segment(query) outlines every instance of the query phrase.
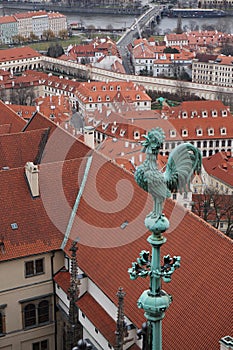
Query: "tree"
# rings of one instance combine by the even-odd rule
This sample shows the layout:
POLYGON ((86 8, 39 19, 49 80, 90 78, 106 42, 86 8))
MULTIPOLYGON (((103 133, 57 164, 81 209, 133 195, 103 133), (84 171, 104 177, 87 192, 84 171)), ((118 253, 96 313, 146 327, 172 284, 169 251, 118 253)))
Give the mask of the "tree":
POLYGON ((178 49, 170 47, 166 47, 163 52, 166 53, 180 53, 178 49))
POLYGON ((54 38, 55 38, 55 36, 54 32, 50 29, 46 30, 44 30, 42 35, 44 39, 48 41, 54 38))
POLYGON ((224 43, 222 48, 221 53, 227 56, 233 56, 233 45, 232 40, 231 38, 227 38, 226 42, 224 43))
POLYGON ((181 80, 177 80, 176 85, 176 93, 179 98, 180 102, 181 101, 185 100, 185 98, 187 91, 185 87, 185 83, 181 80))
POLYGON ((231 195, 221 194, 217 188, 207 187, 203 194, 193 194, 193 204, 192 211, 206 221, 212 224, 212 226, 218 229, 220 228, 220 223, 223 222, 226 224, 226 229, 225 234, 228 236, 233 237, 233 196, 231 195))
POLYGON ((13 104, 24 105, 32 105, 33 102, 35 98, 35 94, 33 88, 31 87, 18 87, 20 88, 15 88, 11 90, 10 97, 10 99, 13 104))
POLYGON ((50 45, 47 52, 47 56, 55 58, 59 57, 64 54, 64 51, 61 45, 57 43, 54 45, 55 44, 50 45))
POLYGON ((63 40, 67 39, 69 35, 68 31, 69 30, 64 29, 60 30, 58 34, 59 38, 61 38, 63 40))
POLYGON ((23 36, 20 34, 13 36, 13 38, 12 38, 14 43, 19 44, 23 44, 27 39, 23 36))
POLYGON ((31 31, 29 38, 30 41, 38 41, 39 39, 39 37, 32 32, 31 31))
POLYGON ((1 87, 0 90, 0 98, 2 101, 6 101, 6 89, 1 87))

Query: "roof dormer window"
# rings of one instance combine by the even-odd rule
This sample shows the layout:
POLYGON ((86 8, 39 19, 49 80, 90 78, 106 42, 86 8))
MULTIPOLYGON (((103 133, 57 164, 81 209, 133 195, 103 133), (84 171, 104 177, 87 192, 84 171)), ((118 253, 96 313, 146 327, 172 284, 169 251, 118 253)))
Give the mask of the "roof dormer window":
POLYGON ((217 117, 217 112, 218 111, 214 110, 212 112, 212 117, 217 117))
POLYGON ((96 91, 96 86, 93 86, 92 89, 94 91, 96 91))
POLYGON ((102 123, 102 128, 103 130, 107 129, 108 125, 108 123, 104 124, 106 123, 102 123))
POLYGON ((170 137, 175 137, 176 135, 176 131, 174 130, 170 130, 170 137))
POLYGON ((139 139, 140 137, 140 132, 139 131, 135 131, 134 134, 134 139, 139 139))
POLYGON ((106 86, 103 86, 102 89, 104 91, 106 91, 106 86))
POLYGON ((182 131, 182 135, 183 137, 187 137, 188 135, 188 130, 187 129, 183 129, 182 131))
POLYGON ((222 117, 226 117, 227 115, 227 110, 222 110, 222 117))
POLYGON ((227 128, 223 127, 219 129, 221 130, 220 131, 221 135, 226 135, 226 129, 227 128))
POLYGON ((187 112, 185 111, 183 111, 182 114, 182 118, 187 118, 188 116, 187 112))
POLYGON ((208 112, 206 111, 202 111, 202 117, 204 118, 208 116, 208 112))
POLYGON ((120 131, 120 135, 122 138, 125 134, 126 130, 122 129, 120 131))
POLYGON ((197 116, 197 111, 192 111, 191 116, 192 119, 193 117, 197 116))
POLYGON ((90 102, 94 101, 91 99, 93 98, 89 96, 89 102, 90 102))
POLYGON ((113 91, 113 86, 110 86, 110 91, 113 91))
POLYGON ((119 86, 117 86, 117 90, 120 91, 121 89, 121 87, 119 86))
POLYGON ((102 101, 101 100, 101 97, 99 95, 98 97, 98 102, 102 101))
POLYGON ((115 133, 118 127, 116 126, 112 126, 111 131, 113 133, 115 133))
POLYGON ((210 136, 214 135, 214 129, 213 128, 209 128, 208 131, 208 135, 210 136))
POLYGON ((196 132, 197 136, 202 136, 203 134, 202 130, 203 129, 200 128, 196 129, 196 132))

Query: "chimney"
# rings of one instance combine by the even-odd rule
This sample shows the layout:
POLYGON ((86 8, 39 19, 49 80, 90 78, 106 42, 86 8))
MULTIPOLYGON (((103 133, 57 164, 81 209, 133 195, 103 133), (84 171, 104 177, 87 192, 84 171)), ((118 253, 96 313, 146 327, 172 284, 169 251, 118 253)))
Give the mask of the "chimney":
POLYGON ((220 339, 220 350, 233 350, 233 338, 230 336, 226 336, 220 339))
POLYGON ((94 141, 94 132, 95 128, 92 126, 85 126, 84 129, 84 141, 86 145, 93 149, 95 148, 94 141))
POLYGON ((29 187, 33 198, 39 196, 39 176, 38 178, 39 172, 38 165, 34 165, 33 162, 27 162, 25 166, 25 172, 29 187))

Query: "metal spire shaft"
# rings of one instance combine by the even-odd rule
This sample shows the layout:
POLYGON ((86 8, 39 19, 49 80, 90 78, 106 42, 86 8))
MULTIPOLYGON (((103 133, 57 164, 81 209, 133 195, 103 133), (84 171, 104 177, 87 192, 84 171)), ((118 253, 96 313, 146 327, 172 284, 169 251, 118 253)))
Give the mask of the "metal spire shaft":
POLYGON ((117 322, 116 337, 116 343, 115 350, 123 350, 124 340, 125 335, 126 331, 125 329, 124 312, 124 298, 126 293, 124 291, 123 293, 123 288, 120 287, 117 293, 118 301, 118 305, 117 322))

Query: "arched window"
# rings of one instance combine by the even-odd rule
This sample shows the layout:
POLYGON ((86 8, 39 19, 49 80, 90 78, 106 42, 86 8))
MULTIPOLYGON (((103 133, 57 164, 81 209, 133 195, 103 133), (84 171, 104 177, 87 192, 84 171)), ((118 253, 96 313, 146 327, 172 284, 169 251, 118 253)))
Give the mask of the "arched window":
POLYGON ((33 326, 36 325, 36 308, 34 304, 29 304, 25 306, 24 311, 24 326, 27 327, 33 326))
POLYGON ((38 323, 40 324, 42 323, 49 322, 49 301, 45 300, 41 301, 38 305, 38 323))

